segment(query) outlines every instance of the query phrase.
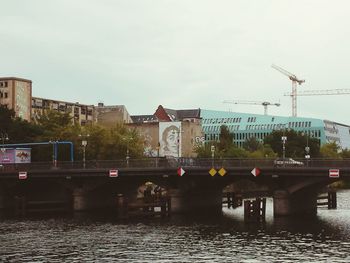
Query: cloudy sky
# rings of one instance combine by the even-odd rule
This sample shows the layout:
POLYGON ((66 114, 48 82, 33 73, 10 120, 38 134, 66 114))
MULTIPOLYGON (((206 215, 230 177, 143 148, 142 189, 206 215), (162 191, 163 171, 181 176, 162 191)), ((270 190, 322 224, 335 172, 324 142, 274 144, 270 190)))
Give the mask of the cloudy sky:
MULTIPOLYGON (((0 75, 26 78, 33 80, 33 96, 96 105, 99 101, 109 105, 125 105, 130 114, 152 114, 160 103, 166 108, 181 109, 198 108, 257 113, 263 113, 263 106, 223 104, 223 100, 240 100, 280 102, 282 106, 268 108, 271 115, 291 116, 291 97, 283 95, 291 91, 291 81, 270 66, 275 64, 307 81, 297 89, 302 90, 350 89, 350 5, 350 1, 297 0, 100 0, 1 0, 0 29, 0 75)), ((349 108, 350 94, 338 96, 298 96, 298 116, 328 119, 350 125, 349 108)))

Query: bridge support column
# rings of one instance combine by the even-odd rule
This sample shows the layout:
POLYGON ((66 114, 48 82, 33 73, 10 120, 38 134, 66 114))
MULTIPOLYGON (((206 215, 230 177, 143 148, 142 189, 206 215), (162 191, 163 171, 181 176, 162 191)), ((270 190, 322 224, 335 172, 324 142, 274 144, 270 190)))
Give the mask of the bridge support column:
POLYGON ((279 216, 302 215, 316 215, 317 211, 317 194, 312 191, 308 192, 306 191, 302 191, 295 193, 290 194, 287 190, 278 190, 274 192, 273 200, 274 214, 275 217, 279 216))
POLYGON ((83 188, 77 188, 73 190, 73 210, 76 211, 82 211, 87 210, 88 206, 87 195, 83 188))
POLYGON ((5 207, 4 196, 0 191, 0 211, 4 209, 5 207))
POLYGON ((210 215, 217 214, 222 214, 222 191, 209 192, 207 191, 195 191, 195 190, 187 192, 182 192, 181 190, 173 189, 169 193, 171 197, 171 213, 181 213, 206 214, 210 215))

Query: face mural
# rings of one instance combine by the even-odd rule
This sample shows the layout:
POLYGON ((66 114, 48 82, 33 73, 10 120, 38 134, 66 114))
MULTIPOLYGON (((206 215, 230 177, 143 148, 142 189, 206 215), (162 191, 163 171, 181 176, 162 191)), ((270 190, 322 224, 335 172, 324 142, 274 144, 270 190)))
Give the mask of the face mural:
POLYGON ((181 123, 179 122, 165 122, 159 124, 159 137, 161 138, 160 145, 160 155, 163 156, 171 156, 176 157, 180 155, 181 151, 180 146, 181 148, 181 142, 180 131, 181 123))

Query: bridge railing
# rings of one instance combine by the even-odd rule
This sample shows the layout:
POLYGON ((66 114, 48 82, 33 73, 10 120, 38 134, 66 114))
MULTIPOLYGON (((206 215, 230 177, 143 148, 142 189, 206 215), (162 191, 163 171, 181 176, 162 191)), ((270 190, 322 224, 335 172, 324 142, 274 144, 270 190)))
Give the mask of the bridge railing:
MULTIPOLYGON (((104 169, 108 168, 112 169, 125 168, 167 168, 188 167, 207 167, 209 168, 214 166, 215 168, 224 167, 270 167, 274 167, 274 159, 267 158, 261 159, 228 158, 224 159, 197 158, 147 158, 143 159, 131 159, 127 160, 123 159, 115 160, 89 160, 85 162, 85 168, 83 161, 68 162, 60 162, 55 163, 49 162, 37 162, 18 164, 4 164, 0 165, 0 173, 6 171, 12 171, 16 170, 20 171, 57 169, 104 169)), ((326 167, 333 168, 350 167, 350 159, 318 159, 314 158, 309 160, 301 159, 295 159, 295 160, 304 162, 303 168, 311 167, 326 167)))

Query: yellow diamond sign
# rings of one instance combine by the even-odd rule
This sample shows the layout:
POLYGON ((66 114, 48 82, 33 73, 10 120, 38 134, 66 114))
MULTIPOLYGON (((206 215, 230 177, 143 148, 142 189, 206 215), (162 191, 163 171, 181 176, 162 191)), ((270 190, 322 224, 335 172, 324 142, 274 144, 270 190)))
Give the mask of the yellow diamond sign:
POLYGON ((212 168, 209 170, 209 174, 212 176, 213 176, 217 173, 216 169, 212 168))
POLYGON ((226 173, 226 170, 222 167, 218 172, 220 176, 222 176, 226 175, 227 171, 226 173))

